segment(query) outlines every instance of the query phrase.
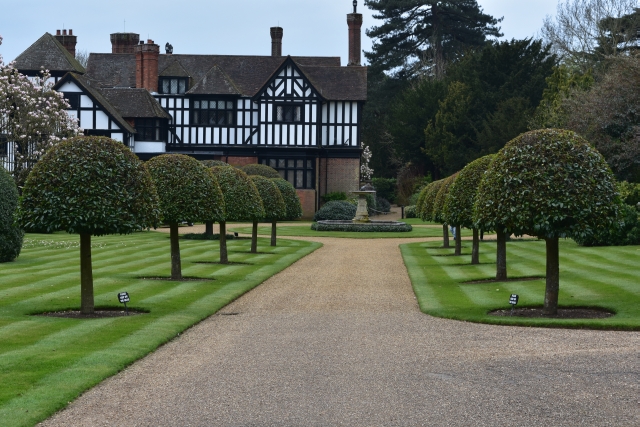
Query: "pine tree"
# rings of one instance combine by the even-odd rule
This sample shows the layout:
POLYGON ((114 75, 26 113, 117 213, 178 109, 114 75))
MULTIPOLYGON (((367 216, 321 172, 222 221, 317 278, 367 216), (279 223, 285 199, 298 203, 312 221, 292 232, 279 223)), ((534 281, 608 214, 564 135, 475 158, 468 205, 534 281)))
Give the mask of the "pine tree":
POLYGON ((446 62, 455 59, 456 55, 469 47, 483 45, 487 36, 502 37, 497 24, 502 20, 483 13, 476 0, 459 0, 449 1, 427 0, 365 0, 365 5, 377 13, 373 17, 384 21, 382 25, 373 27, 365 33, 375 41, 371 52, 364 52, 372 68, 409 77, 423 73, 439 76, 443 73, 446 62))

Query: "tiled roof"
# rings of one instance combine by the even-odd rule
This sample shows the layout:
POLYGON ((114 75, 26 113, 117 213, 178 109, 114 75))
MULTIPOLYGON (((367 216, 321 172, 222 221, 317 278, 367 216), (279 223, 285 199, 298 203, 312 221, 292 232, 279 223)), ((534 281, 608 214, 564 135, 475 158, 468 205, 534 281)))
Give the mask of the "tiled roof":
MULTIPOLYGON (((166 76, 179 66, 184 69, 194 85, 191 89, 202 90, 208 85, 210 90, 218 90, 222 93, 206 92, 213 94, 229 94, 229 83, 241 96, 254 97, 287 58, 267 56, 194 55, 172 55, 160 54, 158 70, 166 76), (218 77, 225 76, 222 80, 214 78, 212 87, 208 76, 206 85, 203 80, 216 66, 219 71, 214 72, 218 77)), ((366 67, 340 67, 340 57, 290 57, 310 79, 326 100, 366 100, 366 67)), ((97 54, 91 53, 86 73, 105 87, 135 87, 136 81, 135 75, 136 69, 135 54, 97 54)))
POLYGON ((229 95, 239 95, 241 94, 233 82, 218 66, 214 66, 210 71, 187 92, 187 94, 201 94, 206 95, 206 94, 229 95))
POLYGON ((15 67, 19 70, 24 71, 37 71, 44 67, 51 71, 61 71, 81 73, 85 73, 85 69, 67 50, 64 46, 49 33, 45 34, 17 57, 15 61, 16 63, 15 67))
POLYGON ((159 76, 174 77, 190 77, 189 73, 182 65, 179 61, 174 59, 174 61, 170 62, 168 66, 160 71, 159 76))
POLYGON ((72 80, 81 88, 91 95, 91 97, 106 110, 109 116, 121 127, 132 133, 136 133, 135 129, 126 121, 120 113, 107 99, 102 93, 96 82, 82 75, 74 73, 69 73, 55 85, 54 84, 53 89, 56 90, 68 79, 72 80))
POLYGON ((104 88, 99 90, 114 108, 118 110, 121 116, 125 118, 161 118, 170 119, 171 117, 167 112, 163 110, 157 101, 146 89, 124 88, 112 88, 110 89, 104 88))

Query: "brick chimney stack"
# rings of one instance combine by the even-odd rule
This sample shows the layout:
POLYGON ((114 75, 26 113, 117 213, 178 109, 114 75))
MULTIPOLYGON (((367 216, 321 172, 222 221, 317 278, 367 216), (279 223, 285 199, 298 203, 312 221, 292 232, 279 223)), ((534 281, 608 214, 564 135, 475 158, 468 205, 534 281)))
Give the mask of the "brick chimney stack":
POLYGON ((282 48, 283 28, 279 27, 270 27, 270 31, 272 42, 272 52, 271 56, 278 57, 282 56, 282 48))
POLYGON ((71 55, 75 57, 76 52, 77 36, 73 36, 73 29, 69 29, 68 34, 66 29, 61 31, 59 30, 56 31, 56 35, 54 36, 65 48, 71 55))
POLYGON ((147 40, 146 44, 141 40, 138 45, 135 46, 136 64, 136 88, 144 88, 153 93, 158 91, 158 61, 160 49, 159 45, 155 44, 153 40, 147 40))
POLYGON ((112 46, 112 54, 125 53, 135 53, 135 47, 139 44, 140 38, 139 34, 133 33, 110 33, 110 38, 112 46))
POLYGON ((354 12, 347 15, 347 22, 349 29, 349 55, 348 66, 361 66, 361 28, 363 21, 362 14, 357 13, 357 1, 353 0, 354 12))

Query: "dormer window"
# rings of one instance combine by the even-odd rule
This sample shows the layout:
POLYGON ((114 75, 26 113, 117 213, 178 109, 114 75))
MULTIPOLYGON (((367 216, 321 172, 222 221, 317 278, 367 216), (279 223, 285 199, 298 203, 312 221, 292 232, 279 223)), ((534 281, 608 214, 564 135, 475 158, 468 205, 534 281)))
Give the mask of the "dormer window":
POLYGON ((165 94, 184 94, 187 90, 187 78, 169 77, 161 77, 159 83, 159 87, 160 93, 165 94))

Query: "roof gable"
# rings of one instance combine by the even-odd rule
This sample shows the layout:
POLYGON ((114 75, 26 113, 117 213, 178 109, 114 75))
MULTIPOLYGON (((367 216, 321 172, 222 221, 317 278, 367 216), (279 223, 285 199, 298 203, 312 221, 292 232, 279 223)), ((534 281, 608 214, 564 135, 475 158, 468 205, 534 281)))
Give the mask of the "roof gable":
POLYGON ((159 76, 164 77, 191 77, 189 73, 178 60, 174 60, 174 61, 170 63, 167 67, 160 72, 159 76))
POLYGON ((289 100, 318 98, 323 99, 319 92, 289 55, 284 61, 269 78, 255 96, 255 98, 264 98, 289 100))
POLYGON ((15 61, 15 67, 19 70, 30 70, 34 71, 39 70, 43 67, 51 71, 74 72, 82 74, 85 73, 84 67, 78 62, 56 38, 49 33, 46 33, 17 57, 15 61))
POLYGON ((187 92, 188 95, 239 95, 241 94, 237 87, 231 78, 224 73, 216 64, 206 75, 187 92))

